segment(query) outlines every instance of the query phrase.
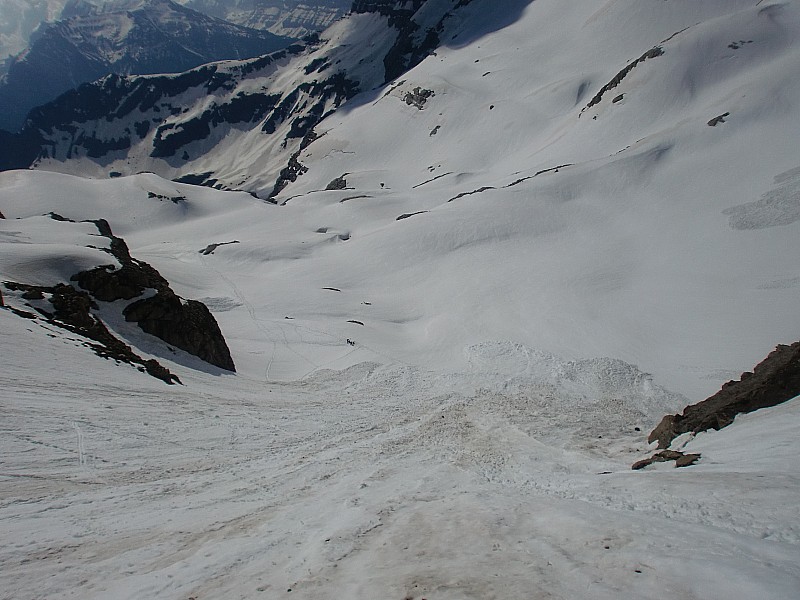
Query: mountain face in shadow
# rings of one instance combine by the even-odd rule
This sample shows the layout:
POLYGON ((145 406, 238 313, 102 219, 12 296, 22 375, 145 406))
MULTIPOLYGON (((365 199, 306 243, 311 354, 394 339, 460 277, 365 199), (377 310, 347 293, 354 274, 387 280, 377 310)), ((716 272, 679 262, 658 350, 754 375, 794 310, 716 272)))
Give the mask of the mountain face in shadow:
POLYGON ((45 26, 37 32, 28 49, 12 59, 0 85, 0 128, 10 131, 18 131, 30 110, 85 82, 93 81, 107 74, 140 74, 181 72, 205 63, 226 59, 243 59, 268 53, 286 46, 291 40, 263 31, 259 31, 228 23, 178 5, 170 0, 147 0, 138 2, 113 3, 108 10, 85 12, 45 26))

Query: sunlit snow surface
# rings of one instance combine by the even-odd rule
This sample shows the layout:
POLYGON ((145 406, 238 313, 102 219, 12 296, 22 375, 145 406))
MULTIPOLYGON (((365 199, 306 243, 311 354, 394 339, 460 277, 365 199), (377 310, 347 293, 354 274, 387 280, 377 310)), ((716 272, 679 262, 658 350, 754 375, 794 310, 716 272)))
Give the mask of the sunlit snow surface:
MULTIPOLYGON (((800 338, 798 168, 797 3, 707 2, 597 3, 534 2, 518 22, 489 36, 444 48, 409 74, 405 84, 328 119, 300 159, 310 170, 270 205, 251 196, 177 184, 148 173, 105 181, 34 171, 0 173, 0 279, 50 285, 112 257, 86 246, 92 225, 59 223, 42 216, 52 211, 74 220, 106 218, 134 256, 155 266, 182 297, 203 300, 214 313, 229 343, 239 373, 222 374, 118 321, 108 325, 139 353, 162 362, 186 384, 174 387, 92 354, 75 335, 0 310, 0 598, 498 598, 794 598, 800 588, 799 400, 740 418, 727 430, 699 435, 684 447, 704 457, 686 470, 664 464, 633 473, 629 465, 647 453, 644 437, 660 416, 706 396, 762 358, 775 344, 800 338), (659 57, 644 62, 600 103, 580 112, 602 85, 653 44, 684 28, 659 57), (403 95, 418 85, 436 91, 421 111, 403 102, 403 95), (543 23, 555 23, 603 44, 591 48, 543 23), (349 190, 319 192, 345 172, 349 190), (545 51, 568 38, 572 54, 545 51), (573 164, 506 187, 517 180, 566 163, 573 164), (714 128, 705 123, 728 110, 730 117, 714 128)), ((19 294, 3 290, 7 304, 29 311, 19 294)))
POLYGON ((341 373, 322 371, 298 383, 268 383, 245 377, 181 373, 186 387, 171 387, 93 356, 58 334, 54 336, 0 310, 4 353, 2 434, 0 438, 0 510, 3 598, 278 598, 288 594, 302 598, 654 598, 792 598, 800 583, 800 510, 798 506, 798 401, 737 420, 727 431, 701 435, 687 447, 704 453, 697 467, 633 472, 628 465, 643 452, 638 413, 577 401, 557 386, 529 385, 524 389, 476 388, 474 379, 397 366, 359 365, 341 373))

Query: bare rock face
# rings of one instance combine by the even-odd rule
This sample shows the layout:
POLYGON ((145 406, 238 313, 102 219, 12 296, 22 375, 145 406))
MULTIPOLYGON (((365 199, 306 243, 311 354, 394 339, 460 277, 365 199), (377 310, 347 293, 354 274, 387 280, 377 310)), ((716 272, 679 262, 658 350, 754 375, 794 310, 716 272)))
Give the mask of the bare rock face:
POLYGON ((133 259, 124 240, 113 235, 109 225, 105 220, 101 219, 94 222, 100 234, 111 239, 110 252, 119 262, 122 267, 116 269, 112 266, 101 266, 87 271, 83 271, 71 277, 83 289, 87 290, 98 300, 110 302, 121 299, 129 300, 141 295, 147 288, 162 289, 168 289, 170 284, 152 267, 146 263, 133 259))
POLYGON ((750 372, 743 373, 739 381, 730 381, 722 386, 721 390, 706 400, 685 408, 681 415, 666 415, 659 424, 649 435, 648 442, 658 441, 658 448, 667 448, 675 437, 687 432, 698 432, 713 429, 718 430, 732 423, 737 414, 751 412, 761 408, 774 406, 800 395, 800 341, 789 345, 780 345, 750 372))
POLYGON ((211 364, 230 371, 235 371, 235 366, 223 336, 216 321, 206 306, 200 302, 192 300, 182 300, 169 289, 161 290, 154 296, 133 302, 122 311, 126 320, 136 322, 144 331, 196 356, 211 364))
POLYGON ((122 299, 129 300, 139 297, 148 289, 153 289, 157 292, 151 297, 134 301, 123 310, 126 321, 136 322, 144 331, 213 365, 229 371, 235 371, 235 366, 224 338, 216 321, 206 306, 199 301, 183 300, 174 293, 165 279, 150 265, 131 257, 127 246, 121 238, 114 236, 108 223, 101 219, 94 222, 100 234, 112 240, 109 251, 122 267, 103 266, 76 274, 71 279, 98 300, 110 302, 122 299))

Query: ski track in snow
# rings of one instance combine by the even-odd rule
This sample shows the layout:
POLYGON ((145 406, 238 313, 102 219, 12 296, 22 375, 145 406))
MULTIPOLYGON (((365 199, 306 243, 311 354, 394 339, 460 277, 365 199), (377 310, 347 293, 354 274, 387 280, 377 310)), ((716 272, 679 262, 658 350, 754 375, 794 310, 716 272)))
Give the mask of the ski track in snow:
MULTIPOLYGON (((241 194, 179 184, 145 173, 111 181, 27 171, 0 174, 0 278, 52 283, 108 261, 107 253, 87 248, 88 224, 63 225, 39 216, 53 210, 73 220, 107 218, 135 257, 152 263, 184 298, 206 298, 230 344, 239 373, 213 373, 121 321, 109 323, 122 338, 178 373, 184 386, 171 386, 88 352, 76 335, 0 310, 0 600, 261 598, 431 600, 548 599, 795 599, 800 589, 800 399, 740 418, 724 431, 697 435, 683 449, 703 454, 698 465, 678 470, 664 463, 633 473, 629 465, 652 451, 643 440, 662 415, 693 401, 749 367, 776 343, 796 340, 800 177, 796 165, 798 2, 756 8, 754 1, 568 3, 537 0, 508 28, 488 35, 475 1, 464 7, 465 21, 451 25, 471 43, 444 45, 371 104, 333 113, 298 158, 310 171, 288 186, 276 207, 241 194), (627 64, 663 38, 664 54, 637 66, 590 110, 581 107, 627 64), (435 91, 422 112, 400 100, 417 86, 435 91), (206 256, 196 249, 218 239, 237 239, 206 256), (346 172, 348 191, 322 189, 346 172), (179 204, 145 199, 151 193, 185 199, 179 204), (707 119, 730 113, 712 128, 707 119)), ((258 131, 244 153, 228 145, 216 156, 229 178, 250 175, 255 189, 270 189, 283 163, 261 161, 272 147, 258 131)), ((335 25, 346 61, 382 26, 377 16, 335 25)), ((118 166, 77 161, 74 168, 99 176, 118 166)), ((3 290, 9 306, 30 310, 23 297, 3 290)))
MULTIPOLYGON (((240 379, 223 392, 202 374, 185 378, 186 387, 140 389, 133 374, 114 385, 88 384, 73 375, 56 390, 36 374, 26 383, 2 376, 4 417, 0 439, 0 518, 7 542, 0 554, 4 598, 279 597, 328 598, 332 594, 358 597, 505 598, 554 597, 647 598, 659 590, 683 598, 710 598, 707 586, 719 586, 730 598, 782 598, 800 582, 800 516, 795 499, 800 481, 796 467, 739 472, 722 454, 697 467, 630 472, 629 465, 646 450, 633 427, 646 418, 642 413, 596 402, 538 380, 524 379, 475 388, 485 378, 363 363, 342 372, 322 370, 299 382, 271 383, 240 379)), ((776 456, 760 457, 777 465, 798 447, 796 441, 776 456)))

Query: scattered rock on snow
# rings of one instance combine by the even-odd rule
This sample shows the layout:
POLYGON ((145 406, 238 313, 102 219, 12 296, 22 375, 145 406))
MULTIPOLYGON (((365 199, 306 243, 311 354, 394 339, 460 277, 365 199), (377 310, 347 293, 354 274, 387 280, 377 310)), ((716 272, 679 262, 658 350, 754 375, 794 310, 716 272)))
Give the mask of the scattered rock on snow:
POLYGON ((436 93, 432 90, 430 90, 419 87, 415 87, 412 91, 406 93, 403 98, 406 104, 413 106, 420 110, 423 110, 425 105, 429 98, 433 97, 436 93))
MULTIPOLYGON (((60 283, 53 287, 35 286, 12 282, 4 282, 8 289, 24 292, 22 296, 32 299, 44 298, 45 293, 49 295, 49 301, 52 306, 52 311, 41 308, 36 309, 50 324, 79 335, 87 340, 84 344, 101 357, 133 365, 168 384, 181 383, 179 378, 154 359, 146 360, 137 354, 126 344, 112 334, 101 320, 91 313, 91 309, 98 307, 87 292, 77 290, 72 286, 60 283)), ((18 315, 26 318, 37 319, 36 315, 22 311, 13 311, 18 315)))
POLYGON ((684 454, 683 452, 670 450, 663 450, 648 458, 638 461, 631 466, 632 470, 638 470, 657 462, 664 462, 675 461, 676 468, 681 467, 691 466, 701 458, 701 454, 684 454))

